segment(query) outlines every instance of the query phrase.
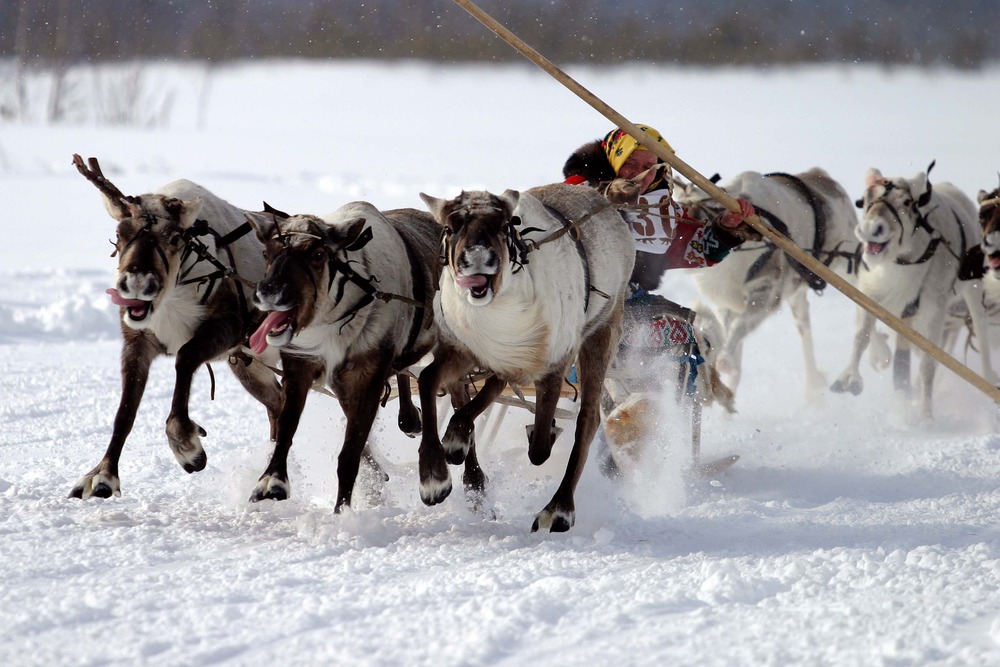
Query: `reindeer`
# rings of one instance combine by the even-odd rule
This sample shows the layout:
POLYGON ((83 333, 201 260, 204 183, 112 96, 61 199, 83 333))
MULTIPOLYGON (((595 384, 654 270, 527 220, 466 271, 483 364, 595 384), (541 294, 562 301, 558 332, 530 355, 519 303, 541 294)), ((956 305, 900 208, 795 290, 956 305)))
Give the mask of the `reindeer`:
POLYGON ((107 210, 118 223, 114 254, 118 259, 115 285, 106 291, 121 309, 122 352, 121 357, 122 393, 107 451, 100 463, 76 482, 69 496, 79 498, 120 496, 120 484, 118 466, 122 448, 132 428, 153 359, 163 354, 175 356, 176 379, 166 430, 169 447, 184 470, 191 473, 202 470, 208 461, 200 439, 207 432, 190 418, 188 405, 193 374, 204 363, 229 357, 229 367, 244 387, 267 408, 273 436, 281 396, 274 374, 259 362, 234 358, 256 315, 250 304, 245 283, 259 280, 265 269, 260 246, 253 237, 245 218, 260 215, 236 208, 195 183, 179 179, 149 194, 126 196, 105 177, 95 157, 85 165, 80 155, 74 155, 73 164, 102 194, 107 210))
MULTIPOLYGON (((287 499, 290 489, 286 460, 311 385, 318 379, 332 387, 348 420, 339 459, 336 513, 349 506, 364 448, 389 378, 421 360, 433 347, 438 336, 429 302, 436 279, 432 267, 436 266, 439 232, 429 214, 409 208, 382 212, 367 202, 352 202, 323 218, 309 215, 277 216, 269 220, 251 219, 258 237, 265 245, 267 271, 252 297, 255 304, 268 314, 250 340, 252 349, 260 354, 270 346, 279 350, 284 374, 273 456, 251 495, 250 501, 287 499)), ((481 494, 486 480, 472 451, 466 463, 467 484, 481 494)), ((410 412, 411 432, 420 431, 420 413, 410 412)), ((408 379, 402 377, 400 397, 408 399, 408 379)))
POLYGON ((498 196, 484 191, 464 192, 451 201, 420 195, 444 231, 443 247, 445 268, 433 303, 446 353, 438 354, 418 380, 421 404, 427 425, 433 425, 437 384, 462 375, 472 361, 494 373, 474 399, 453 417, 443 444, 434 428, 424 428, 419 453, 421 496, 425 503, 441 502, 451 489, 446 462, 460 460, 472 445, 472 418, 501 392, 507 382, 517 385, 535 384, 536 395, 534 426, 529 431, 528 457, 537 466, 548 460, 554 440, 553 416, 569 365, 576 359, 582 395, 572 451, 563 479, 549 503, 535 517, 531 530, 568 531, 575 523, 574 492, 586 462, 588 449, 600 421, 599 403, 605 374, 620 339, 627 282, 635 260, 634 244, 627 227, 608 201, 591 189, 554 183, 520 192, 509 190, 498 196))
MULTIPOLYGON (((979 219, 981 230, 980 242, 968 250, 963 260, 959 276, 959 281, 980 281, 982 286, 981 300, 986 311, 987 327, 996 325, 1000 318, 1000 187, 988 192, 981 189, 976 196, 979 206, 979 219)), ((951 348, 961 329, 970 329, 967 346, 972 345, 973 334, 971 317, 965 301, 951 303, 949 311, 950 316, 946 326, 946 339, 945 350, 951 348)), ((993 335, 989 333, 989 338, 981 339, 978 343, 984 354, 989 354, 995 340, 993 335)))
MULTIPOLYGON (((810 398, 816 398, 827 384, 816 362, 811 326, 808 290, 820 291, 826 286, 824 281, 766 241, 748 241, 732 251, 725 261, 694 273, 693 277, 702 296, 712 304, 725 331, 718 354, 718 369, 725 374, 732 391, 736 390, 740 381, 743 345, 746 337, 786 301, 790 306, 802 344, 805 373, 805 395, 810 398)), ((846 274, 856 272, 854 229, 857 222, 851 200, 843 188, 822 169, 814 168, 799 174, 743 172, 723 185, 726 191, 751 201, 759 215, 772 226, 822 261, 846 274)), ((694 217, 707 221, 721 215, 722 207, 692 184, 679 185, 677 201, 694 217)))
MULTIPOLYGON (((858 287, 895 315, 911 322, 913 328, 938 346, 943 343, 946 317, 950 302, 961 298, 967 307, 977 339, 986 340, 986 318, 980 280, 958 280, 962 258, 977 238, 975 205, 958 188, 949 183, 930 184, 929 177, 933 162, 927 170, 910 178, 886 178, 874 167, 866 173, 864 197, 855 203, 865 211, 855 233, 863 248, 858 287)), ((864 385, 857 366, 874 327, 874 315, 859 309, 858 325, 855 333, 852 354, 847 367, 831 387, 832 391, 860 393, 864 385)), ((936 362, 930 355, 923 354, 920 366, 920 410, 925 419, 932 418, 932 393, 936 362)), ((910 386, 909 345, 898 336, 894 364, 894 383, 897 390, 908 391, 910 386)), ((983 376, 996 385, 996 378, 991 366, 988 346, 983 345, 983 376)))

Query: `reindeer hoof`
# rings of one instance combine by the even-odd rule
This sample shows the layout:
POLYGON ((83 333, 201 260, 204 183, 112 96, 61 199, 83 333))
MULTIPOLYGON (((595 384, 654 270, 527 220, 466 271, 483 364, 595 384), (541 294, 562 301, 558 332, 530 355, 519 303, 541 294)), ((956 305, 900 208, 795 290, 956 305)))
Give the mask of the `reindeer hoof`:
POLYGON ((193 460, 181 463, 183 469, 189 474, 203 470, 207 464, 207 455, 203 450, 192 459, 193 460))
POLYGON ((207 455, 201 444, 200 436, 207 436, 205 429, 191 421, 185 422, 175 418, 168 418, 166 430, 169 445, 176 459, 183 469, 190 474, 204 469, 207 464, 207 455))
POLYGON ((106 483, 103 482, 96 485, 93 489, 91 495, 92 497, 105 498, 111 498, 114 494, 112 487, 106 483))
POLYGON ((290 496, 290 487, 287 481, 273 475, 265 475, 260 478, 248 501, 254 503, 266 500, 271 500, 280 501, 287 500, 290 496))
POLYGON ((575 523, 575 514, 574 510, 566 511, 551 510, 547 508, 536 515, 532 527, 531 532, 537 532, 542 529, 547 529, 551 532, 567 532, 575 523))
POLYGON ((426 505, 431 506, 441 503, 449 496, 452 490, 452 484, 450 478, 440 482, 433 482, 425 484, 421 483, 420 492, 421 499, 426 505))
POLYGON ((254 503, 263 501, 264 500, 273 500, 278 501, 287 500, 289 496, 286 490, 278 488, 265 491, 255 489, 248 500, 254 503))
POLYGON ((414 438, 418 436, 422 433, 422 420, 421 413, 419 408, 415 408, 413 413, 405 414, 401 411, 397 421, 400 431, 409 437, 414 438))
POLYGON ((851 380, 839 379, 833 383, 830 388, 834 393, 850 393, 856 396, 861 394, 863 389, 863 382, 860 380, 851 380))
POLYGON ((555 518, 552 523, 550 527, 550 532, 566 532, 570 530, 571 526, 569 522, 565 518, 560 516, 555 518))
POLYGON ((69 494, 69 498, 86 499, 91 497, 108 498, 121 495, 119 481, 117 476, 111 476, 105 473, 92 471, 78 481, 69 494))
POLYGON ((534 465, 541 465, 547 461, 551 453, 552 448, 558 436, 562 433, 563 429, 557 426, 554 418, 551 425, 550 435, 547 444, 535 438, 534 424, 525 425, 529 444, 528 453, 530 462, 534 465))
POLYGON ((475 444, 475 427, 473 422, 464 420, 457 420, 453 418, 449 423, 442 441, 447 462, 452 465, 459 465, 464 463, 470 449, 475 444))

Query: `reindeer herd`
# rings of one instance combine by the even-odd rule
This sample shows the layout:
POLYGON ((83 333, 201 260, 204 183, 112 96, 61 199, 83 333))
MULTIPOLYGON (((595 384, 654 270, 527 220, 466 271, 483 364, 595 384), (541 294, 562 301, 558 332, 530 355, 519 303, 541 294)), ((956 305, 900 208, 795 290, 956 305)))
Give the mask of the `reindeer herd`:
MULTIPOLYGON (((505 193, 464 192, 450 201, 420 194, 428 209, 379 210, 367 202, 352 202, 328 215, 287 214, 264 204, 261 210, 240 210, 190 180, 178 180, 146 195, 125 195, 103 174, 97 159, 74 156, 75 167, 97 188, 117 226, 115 283, 107 292, 122 312, 121 397, 105 457, 73 486, 71 498, 120 496, 119 460, 142 398, 153 359, 160 355, 173 356, 176 374, 166 432, 169 447, 187 473, 205 469, 204 429, 191 418, 188 405, 194 371, 211 361, 225 361, 240 383, 267 410, 274 453, 250 495, 251 502, 288 499, 292 491, 286 462, 308 395, 315 385, 330 387, 347 418, 338 460, 336 512, 349 506, 362 464, 381 480, 385 475, 368 446, 369 434, 392 381, 398 386, 400 430, 419 439, 419 496, 428 506, 442 502, 453 490, 448 465, 464 464, 463 484, 472 507, 480 507, 488 484, 476 454, 475 421, 509 385, 535 388, 534 423, 528 430, 528 459, 537 466, 549 459, 556 436, 554 413, 571 366, 578 377, 579 405, 572 448, 564 475, 549 503, 536 514, 531 530, 567 531, 575 522, 574 493, 600 422, 604 379, 618 351, 636 248, 617 207, 591 187, 556 184, 505 193), (438 398, 447 392, 455 411, 442 436, 438 431, 438 398), (418 406, 410 398, 410 378, 417 367, 418 406), (473 392, 472 374, 486 379, 473 392)), ((795 175, 746 172, 723 184, 726 191, 751 201, 761 217, 936 343, 951 346, 964 323, 970 324, 982 356, 984 377, 996 383, 989 352, 989 322, 1000 314, 1000 189, 979 194, 979 210, 953 185, 930 182, 927 172, 906 180, 868 173, 860 223, 847 193, 821 169, 795 175)), ((736 388, 745 337, 787 300, 802 338, 808 395, 816 395, 826 385, 814 359, 807 292, 824 288, 823 282, 765 241, 745 243, 717 266, 694 272, 701 294, 714 305, 721 337, 713 346, 716 369, 736 388)), ((867 347, 877 367, 890 364, 889 348, 870 315, 860 310, 849 363, 830 389, 860 394, 863 385, 858 365, 867 347)), ((709 220, 720 211, 697 187, 678 185, 675 197, 692 215, 709 220)), ((909 389, 909 348, 898 339, 892 360, 897 388, 909 389)), ((920 408, 930 417, 934 362, 924 357, 919 372, 920 408)))

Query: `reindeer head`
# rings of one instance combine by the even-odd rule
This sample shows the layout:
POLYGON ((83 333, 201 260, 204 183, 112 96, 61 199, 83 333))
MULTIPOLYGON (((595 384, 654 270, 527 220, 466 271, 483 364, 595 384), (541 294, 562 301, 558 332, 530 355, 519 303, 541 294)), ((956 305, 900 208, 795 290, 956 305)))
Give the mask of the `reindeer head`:
POLYGON ((981 189, 976 197, 979 204, 979 219, 983 232, 981 247, 986 260, 989 271, 996 277, 1000 277, 1000 186, 989 193, 981 189))
POLYGON ((343 286, 341 282, 337 295, 329 295, 337 266, 347 267, 345 252, 363 244, 366 219, 359 217, 333 225, 315 216, 307 215, 288 216, 265 205, 267 214, 247 217, 265 247, 266 274, 257 286, 252 299, 256 307, 269 314, 250 340, 251 348, 259 354, 269 345, 280 347, 287 345, 294 335, 314 323, 323 303, 329 298, 339 301, 343 286))
POLYGON ((173 286, 179 269, 181 234, 194 224, 203 204, 200 198, 188 201, 161 195, 126 196, 104 176, 96 158, 90 158, 85 166, 80 155, 74 155, 74 163, 80 173, 95 185, 103 195, 108 212, 118 221, 112 256, 117 256, 118 262, 114 287, 107 290, 115 304, 123 308, 123 322, 132 329, 148 328, 153 313, 173 286))
POLYGON ((487 306, 502 287, 504 268, 511 259, 510 243, 514 234, 511 225, 518 223, 513 214, 520 197, 518 192, 508 189, 500 197, 484 191, 463 192, 453 200, 443 200, 420 193, 421 198, 443 229, 443 259, 455 284, 472 306, 487 306))
POLYGON ((900 178, 886 179, 877 168, 867 171, 864 196, 855 203, 864 210, 863 216, 854 233, 864 247, 864 261, 869 267, 885 262, 894 261, 904 256, 916 255, 927 242, 927 238, 917 240, 916 236, 929 234, 925 214, 920 210, 929 204, 933 190, 927 176, 930 170, 916 175, 911 179, 900 178))

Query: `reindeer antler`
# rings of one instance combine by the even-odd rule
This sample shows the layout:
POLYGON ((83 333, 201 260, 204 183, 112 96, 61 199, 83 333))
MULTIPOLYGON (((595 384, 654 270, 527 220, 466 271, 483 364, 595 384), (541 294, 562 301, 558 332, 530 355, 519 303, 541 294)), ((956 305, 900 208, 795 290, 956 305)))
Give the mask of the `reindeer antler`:
POLYGON ((89 166, 84 164, 82 157, 78 154, 73 154, 73 163, 77 169, 87 180, 91 182, 125 215, 129 214, 127 203, 130 199, 105 177, 96 158, 91 156, 88 161, 89 166))

